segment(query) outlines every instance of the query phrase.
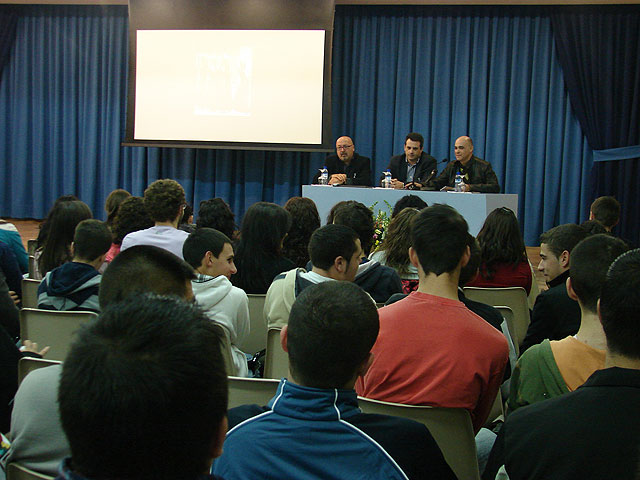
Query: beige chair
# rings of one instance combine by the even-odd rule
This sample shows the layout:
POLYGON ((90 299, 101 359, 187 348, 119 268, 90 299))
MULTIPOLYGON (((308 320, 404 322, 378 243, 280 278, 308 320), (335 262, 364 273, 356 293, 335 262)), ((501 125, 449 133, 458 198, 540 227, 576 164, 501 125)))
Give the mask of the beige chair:
POLYGON ((251 404, 266 405, 276 393, 280 381, 274 379, 248 378, 228 376, 229 394, 228 409, 242 405, 251 404))
POLYGON ((37 248, 37 239, 31 239, 27 240, 27 249, 28 255, 35 255, 35 252, 37 248))
POLYGON ((506 322, 509 333, 514 343, 514 346, 516 357, 519 357, 519 345, 516 340, 516 335, 514 321, 514 317, 512 309, 508 306, 496 305, 495 307, 500 313, 506 322))
POLYGON ((287 353, 282 348, 280 341, 280 329, 272 328, 268 330, 267 337, 266 357, 265 359, 264 378, 274 379, 278 379, 289 376, 288 357, 287 353))
POLYGON ((6 480, 53 480, 54 478, 31 470, 16 463, 8 463, 6 471, 6 480))
POLYGON ((249 354, 253 354, 266 348, 267 338, 267 327, 263 312, 266 295, 262 294, 247 294, 248 300, 250 324, 250 334, 240 342, 237 345, 242 351, 249 354))
POLYGON ((37 293, 41 280, 37 280, 28 278, 22 278, 22 308, 37 308, 38 304, 38 295, 37 293))
POLYGON ((461 409, 423 406, 403 405, 358 397, 359 406, 363 412, 389 415, 408 418, 425 424, 440 448, 448 464, 460 480, 479 480, 479 476, 475 440, 470 416, 467 410, 461 409))
POLYGON ((38 369, 50 366, 61 364, 62 362, 54 360, 45 359, 25 356, 25 357, 20 358, 18 365, 18 384, 21 384, 22 380, 31 372, 38 369))
POLYGON ((37 271, 36 264, 36 260, 34 255, 29 255, 28 260, 28 277, 34 279, 36 276, 36 269, 37 271))
POLYGON ((514 336, 512 336, 515 344, 521 345, 525 337, 530 321, 530 316, 526 291, 521 287, 492 288, 464 287, 464 293, 467 298, 493 306, 509 306, 513 312, 514 336))
POLYGON ((67 355, 75 333, 82 325, 97 318, 97 314, 90 312, 62 311, 42 310, 30 308, 23 308, 20 312, 20 325, 21 337, 38 343, 39 347, 49 346, 50 350, 47 354, 47 359, 62 361, 67 355))
POLYGON ((223 331, 222 344, 221 348, 222 350, 222 354, 225 364, 227 375, 236 375, 235 368, 233 361, 233 355, 231 350, 230 333, 228 329, 223 325, 216 322, 216 325, 223 331))

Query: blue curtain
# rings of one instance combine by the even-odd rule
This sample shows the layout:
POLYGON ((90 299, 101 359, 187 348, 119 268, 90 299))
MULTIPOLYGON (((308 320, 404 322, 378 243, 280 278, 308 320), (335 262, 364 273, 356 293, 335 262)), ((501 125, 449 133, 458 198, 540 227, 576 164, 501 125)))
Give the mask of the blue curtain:
MULTIPOLYGON (((557 224, 582 220, 587 216, 592 153, 571 110, 555 48, 548 8, 486 7, 336 7, 333 60, 333 135, 352 134, 359 152, 374 159, 374 178, 386 165, 391 154, 401 152, 405 134, 413 130, 425 134, 425 149, 439 159, 451 156, 454 139, 468 133, 474 140, 476 155, 492 162, 505 193, 518 193, 526 244, 536 246, 539 233, 557 224)), ((189 200, 195 203, 214 196, 224 197, 240 217, 251 203, 262 199, 283 204, 290 196, 297 195, 323 161, 323 154, 121 147, 126 104, 127 7, 42 6, 20 8, 15 46, 0 81, 0 174, 5 179, 0 198, 0 214, 17 217, 42 217, 59 194, 76 192, 101 218, 104 200, 111 189, 122 187, 139 196, 149 182, 162 177, 173 177, 184 185, 189 200)))
POLYGON ((13 11, 13 7, 4 6, 0 6, 0 75, 9 58, 10 52, 14 43, 17 23, 17 16, 13 11))
MULTIPOLYGON (((578 11, 563 9, 557 11, 551 16, 559 60, 562 66, 573 108, 591 147, 595 150, 640 146, 640 5, 623 7, 615 6, 582 7, 578 11)), ((637 187, 637 179, 640 172, 640 158, 631 158, 622 160, 597 162, 593 166, 592 175, 594 188, 590 200, 601 195, 613 195, 622 203, 622 212, 619 230, 621 236, 631 239, 637 243, 640 236, 640 226, 637 207, 640 203, 640 191, 637 187)))

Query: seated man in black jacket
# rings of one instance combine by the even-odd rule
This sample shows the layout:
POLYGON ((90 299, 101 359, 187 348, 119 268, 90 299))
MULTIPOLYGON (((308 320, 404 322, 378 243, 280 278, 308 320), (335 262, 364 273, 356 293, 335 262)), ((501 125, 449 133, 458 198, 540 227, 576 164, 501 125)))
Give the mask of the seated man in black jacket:
POLYGON ((398 155, 392 157, 387 168, 391 172, 392 180, 392 186, 394 189, 415 188, 420 188, 426 184, 437 172, 437 162, 435 158, 423 151, 424 143, 424 139, 422 135, 418 133, 410 133, 405 137, 404 154, 398 155))
POLYGON ((438 177, 427 183, 427 190, 453 190, 454 188, 456 174, 459 172, 463 175, 463 191, 468 192, 499 193, 500 189, 497 177, 491 166, 491 164, 473 155, 473 143, 470 137, 466 136, 462 136, 457 139, 454 146, 454 152, 456 157, 455 161, 449 163, 438 177))
MULTIPOLYGON (((347 136, 342 136, 336 140, 336 155, 328 156, 325 160, 325 166, 329 173, 329 185, 352 185, 371 186, 371 163, 369 158, 359 155, 355 150, 355 145, 352 139, 347 136)), ((319 176, 319 171, 314 177, 312 183, 317 185, 319 176)))

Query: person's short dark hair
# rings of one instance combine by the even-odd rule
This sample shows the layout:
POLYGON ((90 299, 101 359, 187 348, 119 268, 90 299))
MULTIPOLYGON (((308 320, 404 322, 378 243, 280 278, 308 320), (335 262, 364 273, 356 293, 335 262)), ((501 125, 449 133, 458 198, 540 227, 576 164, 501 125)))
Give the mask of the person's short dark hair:
POLYGON ((355 202, 354 200, 349 200, 345 201, 341 201, 334 204, 327 215, 326 224, 333 224, 334 222, 334 218, 336 211, 345 205, 352 203, 356 203, 355 202))
POLYGON ((408 134, 407 134, 405 138, 405 142, 404 142, 406 145, 407 140, 415 141, 419 142, 420 146, 420 148, 423 148, 424 144, 424 138, 420 133, 412 132, 408 134))
POLYGON ((375 229, 372 211, 362 203, 355 201, 350 201, 345 204, 336 210, 333 220, 333 224, 345 225, 355 230, 359 237, 364 255, 368 256, 374 241, 374 237, 375 229))
POLYGON ((74 257, 80 259, 92 261, 104 254, 110 249, 112 242, 112 234, 106 223, 93 219, 88 219, 79 223, 75 230, 73 242, 74 244, 74 257))
POLYGON ((224 234, 214 229, 205 227, 198 229, 187 237, 183 245, 183 256, 185 261, 195 269, 199 267, 207 251, 211 251, 216 258, 220 255, 226 243, 232 244, 231 240, 224 234))
POLYGON ((126 190, 122 189, 116 189, 109 194, 105 202, 105 210, 107 214, 107 218, 106 222, 109 227, 112 226, 116 217, 120 206, 125 199, 132 195, 126 190))
POLYGON ((540 235, 540 244, 545 243, 547 247, 556 257, 560 257, 563 251, 571 252, 576 245, 585 238, 587 237, 587 233, 583 228, 576 224, 564 224, 552 228, 540 235))
POLYGON ((601 291, 600 302, 600 312, 602 324, 607 341, 607 348, 611 352, 635 359, 640 359, 640 326, 638 314, 640 310, 640 249, 635 249, 625 253, 616 259, 610 267, 601 291))
POLYGON ((102 312, 99 319, 81 330, 63 365, 58 398, 62 425, 70 445, 73 469, 88 478, 153 479, 195 478, 206 472, 210 466, 212 445, 227 410, 227 377, 221 350, 221 330, 198 308, 177 298, 143 294, 111 305, 102 312))
POLYGON ((133 232, 149 228, 154 226, 154 222, 147 212, 145 207, 143 198, 133 196, 124 200, 120 206, 115 220, 113 225, 114 237, 113 242, 120 246, 125 236, 133 232))
POLYGON ((477 275, 482 259, 480 246, 476 238, 469 234, 468 237, 468 245, 470 248, 470 257, 468 263, 463 267, 461 269, 458 286, 463 287, 474 279, 477 275))
POLYGON ((353 378, 359 366, 366 360, 377 337, 379 329, 378 312, 370 297, 361 289, 351 282, 331 281, 309 286, 297 297, 292 307, 288 322, 287 343, 290 367, 293 377, 306 386, 325 389, 342 388, 353 378))
POLYGON ((578 243, 571 253, 570 260, 570 274, 572 287, 584 308, 595 313, 602 286, 605 280, 606 274, 610 266, 615 259, 628 250, 627 245, 621 240, 607 234, 597 234, 588 237, 578 243))
POLYGON ((438 275, 455 270, 468 245, 468 226, 466 221, 452 206, 441 204, 435 204, 422 210, 413 220, 411 233, 412 245, 416 252, 421 266, 425 274, 434 273, 438 275))
POLYGON ((144 192, 144 204, 147 211, 151 217, 155 222, 163 222, 172 221, 177 218, 183 205, 186 203, 184 189, 179 183, 171 179, 159 179, 150 184, 144 192))
POLYGON ((352 228, 342 225, 329 224, 317 229, 311 236, 309 244, 309 254, 311 262, 313 266, 323 270, 329 270, 334 263, 335 259, 340 256, 349 261, 357 249, 356 242, 358 235, 352 228))
POLYGON ((215 198, 211 199, 200 201, 198 215, 196 221, 196 227, 201 228, 206 227, 215 229, 223 233, 233 240, 237 228, 234 214, 228 204, 222 198, 215 198))
POLYGON ((184 209, 183 212, 182 222, 180 223, 187 224, 188 224, 189 216, 190 218, 193 214, 193 208, 189 203, 185 203, 184 209))
POLYGON ((598 198, 592 203, 591 208, 594 218, 602 223, 606 227, 611 228, 618 223, 620 215, 620 204, 613 196, 603 196, 598 198))
POLYGON ((292 220, 292 224, 287 236, 285 238, 282 251, 283 255, 291 260, 299 267, 305 267, 309 260, 308 247, 309 241, 312 233, 320 227, 320 217, 315 203, 311 199, 303 197, 292 197, 285 203, 284 208, 291 214, 292 220))
POLYGON ((416 195, 410 195, 406 195, 399 199, 394 206, 393 209, 391 219, 398 215, 403 209, 411 207, 420 210, 427 207, 428 205, 423 199, 416 195))
POLYGON ((99 292, 99 302, 102 310, 112 303, 120 301, 130 296, 148 292, 164 295, 173 295, 184 298, 187 294, 187 282, 196 278, 193 268, 179 257, 159 247, 144 245, 139 245, 127 249, 118 254, 109 264, 102 277, 99 292))
POLYGON ((609 233, 603 224, 597 220, 589 220, 581 223, 580 226, 586 231, 588 235, 605 234, 609 233))

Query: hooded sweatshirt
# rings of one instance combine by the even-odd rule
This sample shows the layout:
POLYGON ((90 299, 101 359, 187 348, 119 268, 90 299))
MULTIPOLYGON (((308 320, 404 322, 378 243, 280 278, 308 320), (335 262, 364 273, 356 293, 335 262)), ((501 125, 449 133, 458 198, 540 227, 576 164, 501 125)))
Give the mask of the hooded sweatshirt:
POLYGON ((228 278, 222 275, 215 277, 199 274, 192 282, 193 291, 197 302, 211 320, 226 327, 229 332, 235 375, 244 377, 248 376, 248 367, 246 355, 236 345, 246 337, 250 331, 248 300, 246 293, 241 289, 232 285, 228 278))
POLYGON ((43 309, 65 311, 87 311, 100 312, 98 297, 99 287, 101 276, 95 268, 88 264, 76 262, 68 262, 52 270, 46 274, 38 289, 38 308, 43 309))

